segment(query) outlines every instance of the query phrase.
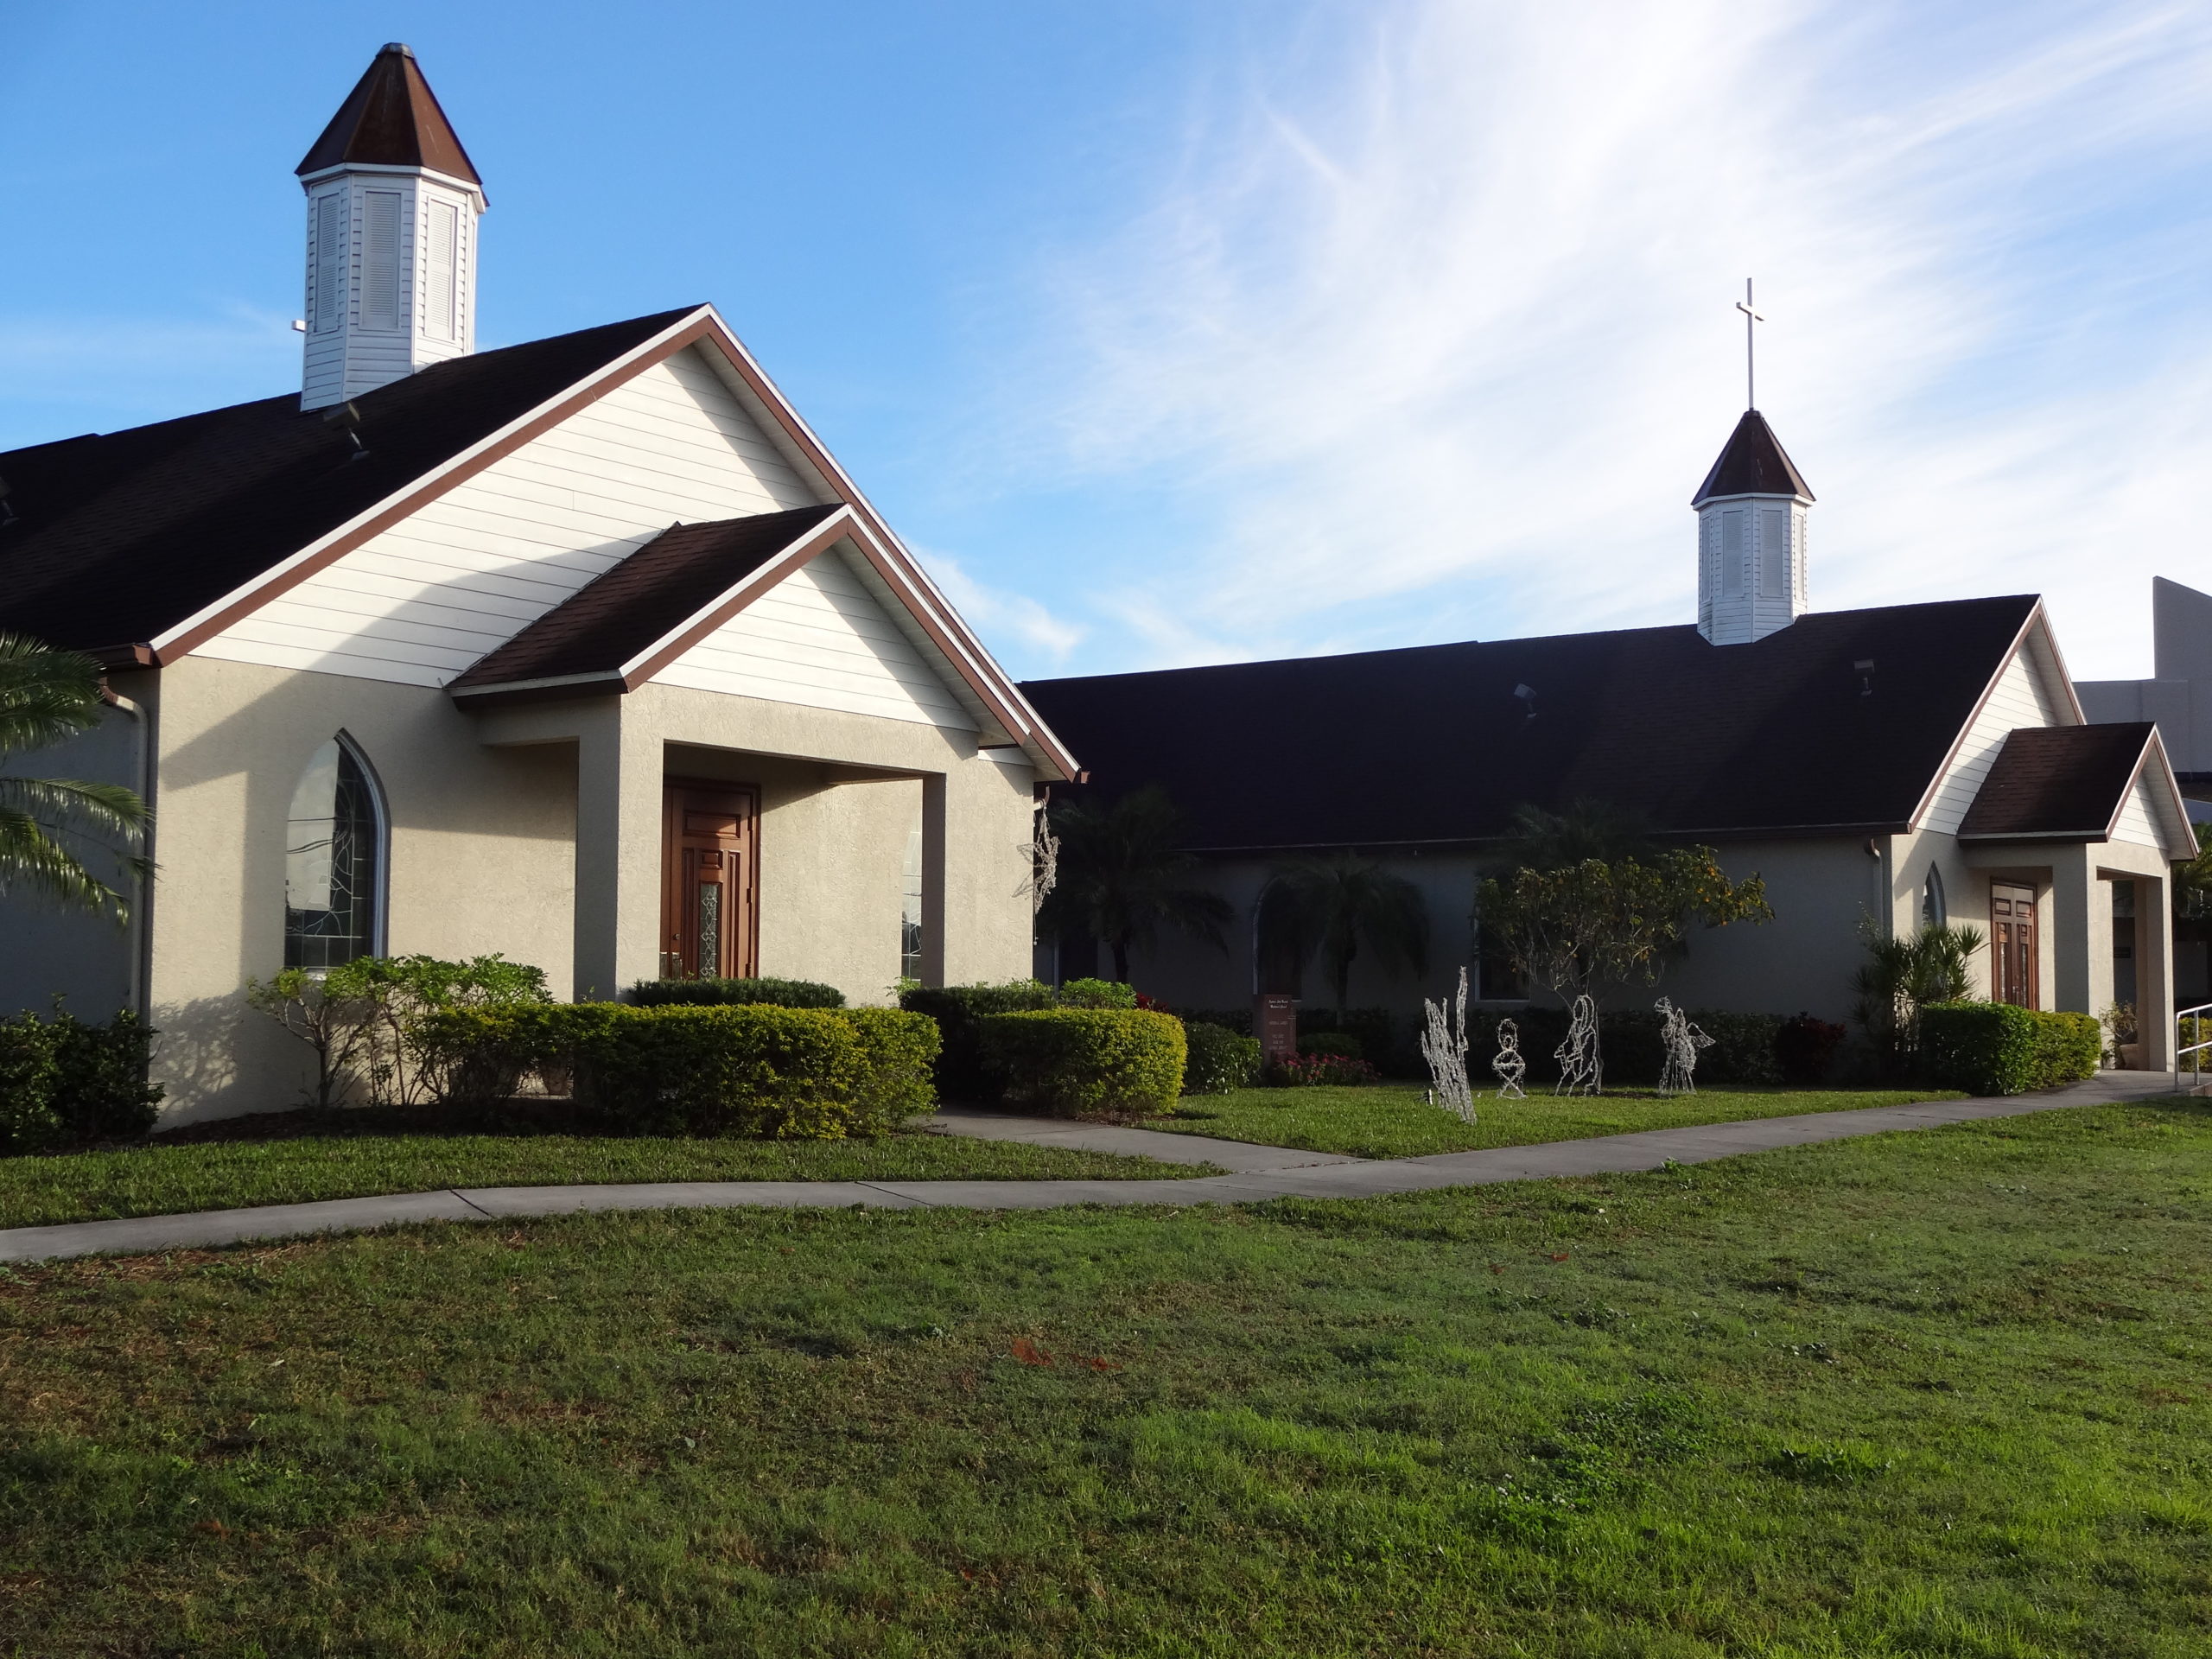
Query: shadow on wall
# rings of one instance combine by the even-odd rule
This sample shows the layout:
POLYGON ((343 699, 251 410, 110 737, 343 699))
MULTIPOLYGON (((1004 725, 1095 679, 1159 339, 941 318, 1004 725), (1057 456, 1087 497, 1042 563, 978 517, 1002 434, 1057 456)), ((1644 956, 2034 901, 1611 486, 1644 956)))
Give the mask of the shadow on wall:
POLYGON ((165 1090, 160 1127, 167 1128, 203 1120, 243 1114, 285 1110, 313 1102, 315 1078, 313 1053, 306 1044, 246 1005, 242 992, 156 1007, 150 1077, 165 1090))

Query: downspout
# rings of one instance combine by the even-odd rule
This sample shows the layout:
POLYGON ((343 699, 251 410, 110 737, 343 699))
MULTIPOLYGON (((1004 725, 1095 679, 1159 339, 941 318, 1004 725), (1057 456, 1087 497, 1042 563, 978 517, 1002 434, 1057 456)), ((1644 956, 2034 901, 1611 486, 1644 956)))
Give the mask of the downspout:
MULTIPOLYGON (((130 912, 131 938, 127 1002, 143 1026, 151 1027, 150 994, 151 912, 155 884, 150 874, 141 880, 130 912)), ((104 685, 104 696, 111 704, 133 719, 136 731, 137 792, 150 812, 141 854, 150 864, 154 856, 155 826, 150 816, 155 791, 154 711, 104 685)))
POLYGON ((1865 851, 1875 862, 1874 876, 1877 887, 1877 901, 1874 912, 1879 921, 1880 937, 1888 939, 1895 937, 1895 919, 1892 886, 1890 871, 1890 849, 1886 838, 1869 836, 1865 844, 1865 851))

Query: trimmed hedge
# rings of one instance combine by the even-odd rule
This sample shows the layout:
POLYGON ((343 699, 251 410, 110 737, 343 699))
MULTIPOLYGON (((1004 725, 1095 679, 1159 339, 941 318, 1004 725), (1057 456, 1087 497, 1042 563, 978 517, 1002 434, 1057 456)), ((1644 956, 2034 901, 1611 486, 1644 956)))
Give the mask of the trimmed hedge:
POLYGON ((1141 1116, 1172 1111, 1181 1090, 1188 1053, 1184 1026, 1171 1014, 1140 1009, 1051 1008, 988 1015, 979 1021, 978 1033, 985 1062, 1000 1079, 1003 1099, 1065 1116, 1141 1116))
POLYGON ((43 1020, 29 1013, 0 1021, 0 1154, 30 1153, 72 1141, 138 1137, 152 1128, 163 1090, 146 1080, 151 1030, 127 1010, 102 1025, 87 1024, 62 1011, 43 1020))
POLYGON ((1347 1031, 1325 1030, 1301 1035, 1299 1040, 1299 1053, 1307 1057, 1327 1057, 1363 1060, 1368 1057, 1359 1039, 1347 1031))
POLYGON ((1000 1099, 1001 1081, 985 1062, 980 1034, 980 1021, 1004 1013, 1046 1009, 1058 1006, 1053 988, 1030 978, 1001 983, 908 989, 900 995, 900 1008, 932 1018, 940 1031, 941 1046, 934 1074, 938 1098, 963 1103, 994 1104, 1000 1099))
POLYGON ((803 1009, 757 1004, 730 1007, 637 1007, 611 1002, 447 1011, 426 1020, 425 1041, 442 1060, 446 1103, 460 1109, 493 1110, 513 1095, 530 1071, 569 1075, 577 1107, 617 1133, 747 1136, 774 1139, 832 1139, 881 1135, 934 1103, 929 1073, 938 1052, 938 1029, 923 1017, 887 1008, 803 1009))
POLYGON ((1221 1026, 1201 1021, 1185 1021, 1186 1058, 1181 1090, 1184 1096, 1221 1094, 1249 1086, 1258 1076, 1262 1058, 1259 1042, 1221 1026))
POLYGON ((2012 1095, 2094 1077, 2102 1050, 2102 1031, 2095 1019, 2085 1014, 2035 1011, 1993 1001, 1925 1004, 1918 1013, 1921 1067, 1932 1083, 1981 1096, 2012 1095))
POLYGON ((628 1000, 636 1006, 746 1006, 766 1005, 802 1008, 842 1008, 847 1002, 842 992, 828 984, 772 977, 744 978, 666 979, 638 982, 632 988, 628 1000))

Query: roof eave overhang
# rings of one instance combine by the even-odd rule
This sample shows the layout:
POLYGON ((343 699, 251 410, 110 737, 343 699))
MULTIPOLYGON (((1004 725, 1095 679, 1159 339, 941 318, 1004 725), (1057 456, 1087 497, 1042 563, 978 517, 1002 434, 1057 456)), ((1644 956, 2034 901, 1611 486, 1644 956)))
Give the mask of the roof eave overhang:
POLYGON ((1027 752, 1046 781, 1072 780, 1079 772, 1077 763, 845 472, 711 306, 699 306, 652 336, 222 597, 177 623, 148 645, 156 666, 175 662, 260 607, 639 374, 694 344, 711 344, 753 392, 785 437, 812 466, 852 515, 855 543, 993 718, 1027 752))
POLYGON ((1717 502, 1764 500, 1787 501, 1809 507, 1815 505, 1814 498, 1805 493, 1781 491, 1772 492, 1759 491, 1726 493, 1701 494, 1693 499, 1691 505, 1693 510, 1700 510, 1705 506, 1717 502))
POLYGON ((618 672, 612 671, 517 680, 472 687, 448 686, 448 695, 457 706, 473 710, 523 703, 569 699, 585 696, 618 696, 626 690, 618 672))
POLYGON ((311 192, 317 184, 344 175, 367 175, 423 178, 472 196, 481 212, 488 207, 488 197, 479 182, 428 166, 397 163, 342 162, 298 175, 303 191, 311 192))

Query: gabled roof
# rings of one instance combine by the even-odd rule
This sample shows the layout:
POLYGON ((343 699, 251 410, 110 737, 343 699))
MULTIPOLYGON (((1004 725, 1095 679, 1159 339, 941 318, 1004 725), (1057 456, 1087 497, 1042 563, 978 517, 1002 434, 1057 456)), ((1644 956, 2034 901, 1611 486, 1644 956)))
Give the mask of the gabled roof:
POLYGON ((851 531, 849 510, 837 503, 720 521, 673 526, 596 578, 450 683, 447 689, 459 699, 499 688, 534 690, 557 683, 573 694, 577 682, 593 679, 620 680, 622 690, 633 689, 696 640, 665 648, 702 619, 712 617, 696 630, 702 636, 741 608, 741 600, 723 608, 765 566, 777 563, 776 577, 789 573, 779 556, 826 545, 851 531), (826 537, 809 535, 833 517, 840 520, 826 537))
POLYGON ((884 592, 986 717, 1052 779, 1075 778, 1077 763, 847 474, 710 306, 702 305, 440 363, 356 398, 363 452, 321 413, 302 414, 296 394, 130 430, 0 454, 13 521, 0 522, 0 627, 93 654, 111 666, 171 663, 644 371, 696 345, 725 373, 776 447, 848 513, 851 540, 884 592))
POLYGON ((346 164, 422 167, 482 187, 480 180, 422 73, 410 47, 391 42, 383 48, 296 170, 302 178, 346 164))
POLYGON ((1690 626, 1433 646, 1287 661, 1026 683, 1029 700, 1082 756, 1099 793, 1110 797, 1157 781, 1185 812, 1190 848, 1216 851, 1463 843, 1505 835, 1521 803, 1557 808, 1585 797, 1640 812, 1662 834, 1702 837, 1885 832, 1904 829, 1995 678, 2041 611, 2024 595, 1811 614, 1753 644, 1713 647, 1690 626))
POLYGON ((122 662, 175 656, 177 628, 273 571, 299 552, 353 524, 692 314, 676 310, 441 363, 356 398, 365 454, 319 413, 302 413, 297 392, 127 430, 0 454, 0 469, 16 520, 0 527, 0 627, 122 662))
POLYGON ((2103 841, 2111 837, 2145 766, 2155 762, 2158 785, 2174 796, 2169 816, 2187 817, 2167 773, 2155 723, 2134 722, 2016 729, 2009 734, 1963 819, 1957 835, 1962 842, 2025 839, 2103 841))
POLYGON ((1693 507, 1715 497, 1756 493, 1800 496, 1812 500, 1812 493, 1761 414, 1754 409, 1745 412, 1692 501, 1693 507))

